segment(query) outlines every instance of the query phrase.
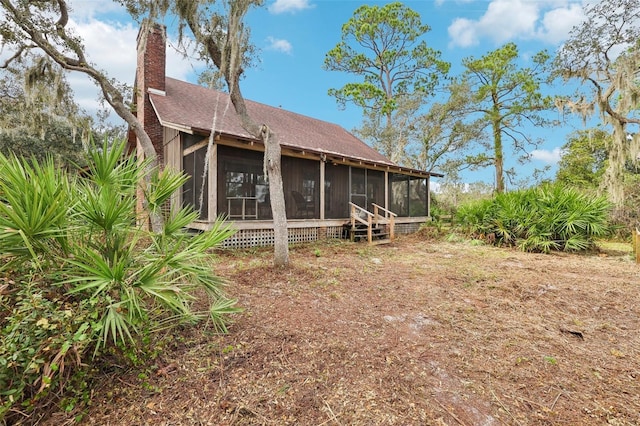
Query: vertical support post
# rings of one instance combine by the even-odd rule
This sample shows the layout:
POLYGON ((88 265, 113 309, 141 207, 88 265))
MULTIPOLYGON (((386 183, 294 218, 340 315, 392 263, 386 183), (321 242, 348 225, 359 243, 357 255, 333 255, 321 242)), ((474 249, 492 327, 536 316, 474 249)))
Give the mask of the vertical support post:
MULTIPOLYGON (((218 194, 217 187, 218 181, 217 177, 218 167, 218 144, 215 142, 210 153, 209 164, 209 168, 207 177, 208 181, 208 217, 209 221, 215 221, 218 214, 218 194)), ((256 219, 257 217, 257 208, 256 210, 256 219)))
POLYGON ((351 206, 350 216, 351 224, 352 229, 355 228, 355 207, 353 206, 351 206))
POLYGON ((634 233, 633 234, 633 248, 635 255, 636 263, 640 263, 640 231, 636 228, 634 233))
POLYGON ((376 227, 378 226, 378 206, 374 204, 373 215, 374 213, 374 219, 376 227))
POLYGON ((394 226, 395 226, 394 222, 395 218, 394 220, 395 215, 391 213, 390 218, 390 239, 393 240, 394 240, 395 236, 394 226))
POLYGON ((368 242, 370 245, 372 242, 372 217, 371 215, 367 215, 368 219, 368 228, 367 232, 368 242))
POLYGON ((426 177, 426 189, 427 195, 426 193, 427 207, 427 217, 431 217, 431 197, 430 184, 430 180, 431 176, 426 177))
POLYGON ((319 163, 320 165, 320 175, 319 182, 320 206, 320 220, 325 220, 325 170, 326 162, 321 160, 319 163))
POLYGON ((384 188, 384 208, 389 211, 389 172, 385 170, 384 175, 384 183, 385 181, 384 188))

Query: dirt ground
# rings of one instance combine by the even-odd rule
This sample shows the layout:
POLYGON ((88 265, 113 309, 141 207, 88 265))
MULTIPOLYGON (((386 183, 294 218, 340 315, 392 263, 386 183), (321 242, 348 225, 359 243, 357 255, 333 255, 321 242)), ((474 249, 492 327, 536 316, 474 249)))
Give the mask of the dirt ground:
MULTIPOLYGON (((228 335, 218 336, 206 327, 185 331, 160 350, 158 359, 145 369, 107 374, 95 390, 93 405, 81 423, 103 425, 575 425, 640 425, 640 272, 626 246, 589 255, 557 254, 533 254, 460 242, 438 242, 416 235, 400 237, 391 245, 369 246, 364 243, 324 242, 292 248, 290 270, 273 269, 269 248, 220 253, 215 268, 229 281, 228 294, 238 299, 245 312, 237 315, 228 335)), ((52 423, 63 424, 64 416, 53 416, 52 423)))

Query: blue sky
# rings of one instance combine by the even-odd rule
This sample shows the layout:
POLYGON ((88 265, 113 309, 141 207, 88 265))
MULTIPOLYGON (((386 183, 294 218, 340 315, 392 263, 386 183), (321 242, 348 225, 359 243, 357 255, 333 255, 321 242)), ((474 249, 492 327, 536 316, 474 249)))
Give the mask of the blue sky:
MULTIPOLYGON (((252 40, 259 50, 257 66, 247 71, 241 86, 245 98, 339 124, 348 130, 361 125, 361 111, 354 107, 341 110, 333 98, 327 95, 328 88, 338 88, 355 77, 321 69, 325 54, 340 41, 342 26, 362 4, 381 6, 389 2, 353 0, 267 0, 263 8, 250 12, 247 22, 252 32, 252 40)), ((433 29, 424 37, 429 46, 441 51, 443 59, 452 63, 452 74, 459 73, 461 59, 470 56, 479 57, 509 41, 517 43, 524 65, 530 56, 543 49, 553 52, 566 38, 571 28, 582 20, 583 0, 424 0, 403 2, 421 15, 423 21, 433 29)), ((135 41, 138 28, 116 4, 101 0, 69 1, 73 8, 72 19, 78 33, 84 38, 89 57, 111 76, 131 85, 135 70, 135 41)), ((543 132, 538 129, 524 129, 528 133, 545 137, 545 142, 532 156, 531 164, 525 167, 518 166, 520 177, 526 177, 534 168, 556 163, 559 158, 559 148, 566 140, 566 135, 584 126, 578 117, 559 129, 543 132)), ((201 64, 183 59, 169 49, 167 75, 194 82, 201 64)), ((77 99, 82 106, 90 111, 96 108, 96 92, 92 83, 82 75, 69 75, 77 99)), ((492 169, 464 175, 466 181, 492 181, 492 169)), ((165 23, 171 28, 174 23, 169 18, 165 23)))

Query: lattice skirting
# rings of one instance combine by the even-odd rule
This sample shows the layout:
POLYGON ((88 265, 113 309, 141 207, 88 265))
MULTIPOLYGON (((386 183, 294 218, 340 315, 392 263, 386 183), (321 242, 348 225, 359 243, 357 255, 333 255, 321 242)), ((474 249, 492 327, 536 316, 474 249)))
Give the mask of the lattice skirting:
POLYGON ((399 224, 395 224, 395 233, 398 234, 410 234, 414 233, 418 231, 421 225, 421 223, 401 223, 399 224))
MULTIPOLYGON (((274 242, 274 233, 273 229, 246 229, 244 230, 238 230, 234 235, 223 242, 223 248, 245 248, 259 246, 273 246, 274 242)), ((344 235, 342 226, 330 226, 326 227, 317 227, 289 228, 289 244, 311 242, 323 238, 334 239, 349 238, 344 235)), ((409 234, 417 232, 421 223, 396 223, 395 228, 395 234, 409 234)))
MULTIPOLYGON (((273 229, 259 229, 255 230, 238 230, 234 235, 223 242, 223 247, 228 248, 244 248, 258 246, 272 246, 274 243, 274 233, 273 229)), ((320 238, 342 238, 342 226, 332 226, 330 227, 316 228, 312 227, 300 228, 289 228, 289 243, 292 244, 316 241, 320 238)))

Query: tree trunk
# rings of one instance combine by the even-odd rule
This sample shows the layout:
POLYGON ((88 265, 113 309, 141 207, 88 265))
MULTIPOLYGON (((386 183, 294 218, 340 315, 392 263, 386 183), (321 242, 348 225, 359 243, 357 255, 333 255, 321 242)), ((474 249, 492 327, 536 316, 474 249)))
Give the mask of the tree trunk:
POLYGON ((505 189, 504 176, 504 164, 503 151, 500 128, 499 127, 499 123, 493 123, 494 143, 494 155, 495 175, 496 193, 499 194, 504 193, 505 189))
POLYGON ((281 148, 277 139, 277 135, 272 132, 266 124, 259 126, 252 120, 247 111, 245 102, 236 79, 230 91, 230 97, 236 113, 241 120, 243 128, 256 137, 262 140, 265 148, 264 159, 264 172, 269 182, 269 194, 272 212, 274 228, 274 266, 286 268, 289 264, 288 241, 288 234, 284 192, 281 169, 281 148))
POLYGON ((265 149, 264 160, 264 172, 269 182, 270 198, 274 227, 274 266, 287 267, 289 262, 288 247, 288 235, 284 194, 281 171, 281 149, 276 136, 270 130, 266 124, 258 124, 249 116, 244 99, 240 90, 239 81, 243 71, 243 44, 246 40, 242 20, 251 5, 259 3, 252 0, 240 0, 229 2, 230 7, 227 24, 226 41, 219 38, 214 34, 208 34, 201 30, 197 8, 180 10, 179 14, 187 23, 197 41, 203 45, 213 62, 223 75, 229 89, 229 95, 237 115, 240 119, 243 127, 248 133, 263 141, 265 149))
MULTIPOLYGON (((92 76, 99 84, 105 98, 119 116, 125 120, 135 134, 143 154, 149 161, 144 174, 144 185, 148 188, 151 182, 151 178, 154 168, 160 167, 157 154, 150 138, 147 134, 135 115, 131 111, 123 102, 115 87, 103 77, 92 76)), ((164 219, 161 212, 150 209, 144 198, 144 188, 138 191, 138 198, 142 212, 148 213, 149 217, 148 223, 145 217, 140 218, 140 222, 146 227, 150 224, 152 231, 156 233, 162 232, 164 227, 164 219)))
POLYGON ((281 169, 281 148, 276 137, 265 124, 263 125, 261 134, 265 146, 264 161, 264 165, 265 173, 268 177, 272 214, 274 225, 274 265, 277 267, 287 267, 289 263, 288 242, 288 235, 285 200, 281 169))
POLYGON ((611 119, 610 121, 613 125, 614 130, 611 140, 611 146, 609 146, 608 164, 604 174, 602 184, 607 193, 609 200, 613 203, 616 208, 622 208, 625 202, 624 179, 624 172, 626 161, 629 157, 628 143, 624 125, 618 121, 611 119))

